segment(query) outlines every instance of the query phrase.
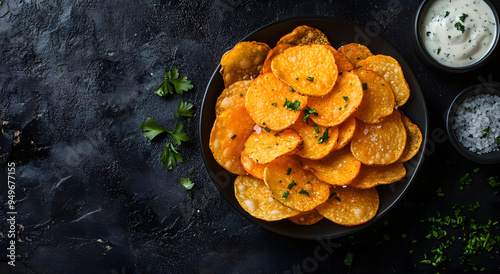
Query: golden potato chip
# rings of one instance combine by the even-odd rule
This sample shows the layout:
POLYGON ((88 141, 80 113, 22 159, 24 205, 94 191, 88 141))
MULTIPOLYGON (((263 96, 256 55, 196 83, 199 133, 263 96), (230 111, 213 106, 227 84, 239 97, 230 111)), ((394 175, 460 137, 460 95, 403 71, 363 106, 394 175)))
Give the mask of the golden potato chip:
POLYGON ((285 50, 286 49, 293 46, 294 45, 288 44, 279 44, 270 50, 264 62, 261 72, 261 74, 268 73, 272 73, 271 63, 275 56, 279 54, 285 50))
POLYGON ((275 76, 276 76, 300 94, 311 96, 321 96, 329 93, 332 89, 336 81, 338 74, 337 66, 330 46, 317 44, 310 44, 291 47, 274 57, 271 63, 272 70, 275 76))
POLYGON ((335 187, 333 190, 332 197, 328 199, 325 203, 317 207, 318 212, 326 218, 337 224, 348 226, 353 226, 365 223, 372 219, 377 213, 379 205, 379 196, 376 188, 364 189, 357 189, 350 187, 335 187))
POLYGON ((241 162, 243 167, 247 173, 259 179, 263 180, 264 178, 264 170, 267 165, 268 164, 260 164, 254 161, 243 151, 241 154, 241 162))
POLYGON ((343 149, 332 152, 327 156, 318 160, 300 159, 304 169, 312 170, 314 173, 320 180, 329 184, 342 186, 349 184, 358 174, 362 163, 354 157, 348 147, 344 147, 343 149))
POLYGON ((344 121, 355 111, 356 111, 361 103, 363 96, 362 84, 358 77, 353 72, 343 72, 338 78, 332 92, 322 97, 310 97, 308 104, 309 107, 317 110, 318 116, 309 116, 317 124, 329 127, 339 125, 344 121))
POLYGON ((290 90, 290 87, 281 81, 271 73, 267 73, 258 76, 252 83, 245 96, 245 107, 255 123, 261 126, 265 125, 272 130, 282 130, 293 124, 298 118, 301 112, 306 106, 308 98, 290 90))
POLYGON ((246 175, 239 175, 234 182, 234 186, 235 196, 242 208, 253 217, 267 221, 276 221, 298 215, 300 213, 283 205, 273 198, 272 194, 268 187, 262 180, 246 175))
POLYGON ((264 180, 271 190, 275 199, 286 206, 301 212, 310 211, 327 200, 330 192, 327 184, 318 180, 313 173, 303 169, 298 160, 293 156, 283 156, 269 163, 265 169, 264 174, 264 180))
POLYGON ((356 43, 352 43, 344 45, 337 50, 343 55, 352 63, 354 67, 357 67, 357 63, 362 60, 366 59, 368 57, 373 55, 369 48, 363 45, 356 43))
POLYGON ((334 149, 338 150, 342 148, 350 142, 354 134, 356 127, 356 118, 353 116, 348 117, 343 123, 338 126, 339 128, 339 135, 338 139, 337 144, 334 149))
POLYGON ((297 27, 290 33, 280 38, 280 39, 277 43, 277 45, 281 44, 302 45, 315 43, 316 44, 323 44, 330 45, 327 36, 322 32, 319 29, 305 25, 302 25, 297 27))
POLYGON ((220 96, 218 98, 216 102, 216 117, 226 110, 233 108, 239 104, 244 104, 244 97, 249 87, 253 80, 245 80, 243 81, 239 81, 235 82, 228 87, 224 89, 220 96))
POLYGON ((243 149, 244 144, 248 137, 254 132, 253 128, 255 124, 245 109, 244 105, 238 105, 237 107, 227 110, 217 117, 212 128, 210 137, 209 146, 216 161, 227 170, 235 174, 246 174, 240 160, 240 155, 243 149))
MULTIPOLYGON (((325 127, 315 124, 311 119, 307 118, 307 121, 304 121, 305 114, 303 112, 298 120, 290 127, 295 130, 296 130, 303 140, 302 145, 294 152, 301 157, 311 159, 319 159, 324 157, 332 151, 336 145, 338 137, 338 127, 325 127)), ((307 108, 303 111, 308 111, 312 112, 314 110, 307 108)), ((314 115, 314 112, 308 115, 314 115)))
POLYGON ((405 104, 408 99, 410 95, 410 91, 409 86, 403 74, 402 68, 397 61, 393 57, 382 55, 375 55, 366 58, 366 59, 359 62, 358 61, 357 68, 370 70, 375 72, 385 79, 388 82, 392 89, 395 97, 396 105, 400 107, 405 104))
POLYGON ((243 151, 251 159, 257 163, 264 164, 268 163, 279 157, 290 153, 299 146, 302 142, 300 135, 295 130, 287 129, 281 132, 274 132, 263 130, 259 133, 255 132, 249 137, 245 143, 243 151))
POLYGON ((407 134, 401 118, 400 111, 396 110, 381 122, 376 124, 368 124, 358 121, 356 130, 350 145, 353 155, 364 164, 369 165, 387 165, 393 163, 399 159, 403 152, 406 142, 407 134))
POLYGON ((229 87, 233 83, 237 81, 254 79, 259 74, 265 59, 270 49, 268 45, 264 43, 252 41, 245 41, 237 44, 235 47, 224 54, 221 60, 221 68, 220 72, 223 77, 225 87, 229 87))
POLYGON ((385 117, 393 113, 395 102, 394 95, 390 86, 383 78, 373 71, 357 69, 353 71, 360 79, 362 83, 364 92, 363 99, 357 111, 353 115, 360 120, 366 123, 370 123, 371 124, 380 122, 385 117))
POLYGON ((298 225, 312 225, 318 222, 324 218, 316 209, 306 212, 302 212, 299 214, 295 216, 291 217, 288 218, 288 220, 298 225))
POLYGON ((354 65, 343 55, 332 47, 330 47, 330 49, 332 52, 334 56, 336 65, 337 65, 338 71, 340 72, 353 70, 354 69, 354 65))
POLYGON ((420 148, 423 139, 422 134, 418 126, 412 122, 409 118, 402 113, 401 117, 407 133, 407 140, 405 148, 401 157, 398 161, 404 162, 409 160, 414 157, 420 148))
POLYGON ((406 174, 406 169, 402 163, 394 163, 389 165, 383 166, 372 166, 362 165, 360 171, 358 175, 349 185, 349 187, 357 188, 362 189, 366 189, 374 187, 380 185, 389 184, 401 180, 406 174))

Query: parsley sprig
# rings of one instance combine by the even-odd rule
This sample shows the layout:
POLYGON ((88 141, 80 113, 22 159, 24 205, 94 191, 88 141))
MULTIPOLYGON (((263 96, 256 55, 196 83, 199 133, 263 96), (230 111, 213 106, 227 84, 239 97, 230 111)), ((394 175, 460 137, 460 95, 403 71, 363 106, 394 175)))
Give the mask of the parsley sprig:
POLYGON ((163 97, 169 94, 173 94, 175 90, 175 92, 181 95, 185 92, 193 88, 191 81, 187 79, 187 76, 179 76, 179 72, 177 68, 173 67, 170 71, 165 72, 163 76, 164 80, 160 86, 155 92, 158 96, 163 97))

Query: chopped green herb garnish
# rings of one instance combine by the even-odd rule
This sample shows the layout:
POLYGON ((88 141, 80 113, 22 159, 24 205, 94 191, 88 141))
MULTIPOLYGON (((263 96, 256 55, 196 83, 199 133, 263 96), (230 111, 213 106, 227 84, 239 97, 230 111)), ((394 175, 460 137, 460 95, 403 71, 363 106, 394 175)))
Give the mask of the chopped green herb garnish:
POLYGON ((267 132, 270 132, 271 131, 267 126, 265 128, 264 126, 264 130, 267 132))
POLYGON ((462 22, 465 22, 465 20, 468 16, 468 14, 461 14, 463 15, 459 17, 462 22))
POLYGON ((319 127, 317 125, 313 125, 313 127, 316 133, 320 133, 319 127))
POLYGON ((445 19, 448 15, 449 17, 450 12, 448 11, 446 11, 446 13, 444 17, 445 19))
POLYGON ((282 196, 282 198, 286 200, 288 196, 290 193, 288 190, 285 190, 282 196))
POLYGON ((314 80, 314 77, 307 77, 306 79, 311 82, 315 81, 314 80))
POLYGON ((355 68, 358 69, 362 67, 363 66, 359 65, 355 68))
POLYGON ((337 196, 336 195, 335 200, 340 201, 341 201, 341 198, 337 196))
POLYGON ((441 51, 441 48, 438 48, 437 53, 439 55, 441 51))
POLYGON ((316 109, 312 109, 308 106, 307 105, 305 110, 304 108, 304 115, 305 113, 303 120, 303 121, 307 121, 308 117, 309 119, 310 114, 315 114, 313 115, 318 116, 318 112, 317 114, 316 109))
POLYGON ((234 140, 235 139, 237 135, 234 135, 230 137, 232 138, 230 139, 234 140))
POLYGON ((287 187, 290 191, 293 187, 293 186, 297 185, 293 180, 287 187))
POLYGON ((292 88, 288 89, 292 92, 294 92, 296 91, 292 88))
POLYGON ((348 100, 348 96, 343 96, 343 98, 346 102, 348 100))
POLYGON ((287 175, 290 175, 291 173, 291 168, 288 168, 287 171, 287 175))
POLYGON ((292 103, 292 102, 285 98, 285 102, 283 106, 286 108, 290 110, 299 110, 300 108, 300 101, 296 100, 292 103))
POLYGON ((344 264, 348 267, 351 267, 352 266, 353 258, 354 254, 351 252, 346 252, 344 260, 344 264))
POLYGON ((455 26, 457 30, 461 31, 463 34, 465 30, 464 24, 463 26, 460 22, 456 22, 454 26, 455 26))
POLYGON ((385 86, 385 84, 383 83, 380 84, 383 86, 385 86))
POLYGON ((368 86, 367 88, 367 83, 362 83, 362 86, 363 90, 367 90, 368 86))
POLYGON ((445 196, 444 193, 440 187, 436 190, 436 192, 437 196, 444 197, 445 196))
POLYGON ((277 103, 271 103, 271 105, 276 106, 277 106, 277 103))
POLYGON ((330 128, 326 128, 322 136, 322 137, 319 138, 318 143, 319 144, 323 143, 328 141, 329 137, 328 135, 329 129, 330 128))
POLYGON ((432 33, 429 31, 427 33, 426 31, 426 36, 428 36, 432 33))
POLYGON ((299 194, 303 194, 309 196, 310 196, 309 193, 309 191, 307 190, 301 189, 299 192, 299 194))

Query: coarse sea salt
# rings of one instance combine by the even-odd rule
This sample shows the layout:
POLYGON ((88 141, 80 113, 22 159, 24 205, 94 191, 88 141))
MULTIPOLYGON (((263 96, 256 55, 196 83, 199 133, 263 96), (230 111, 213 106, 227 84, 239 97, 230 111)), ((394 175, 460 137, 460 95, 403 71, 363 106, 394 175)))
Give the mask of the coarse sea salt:
POLYGON ((500 134, 500 97, 496 95, 484 94, 467 97, 456 109, 452 128, 455 132, 458 141, 466 148, 470 151, 478 154, 482 154, 499 150, 500 134))

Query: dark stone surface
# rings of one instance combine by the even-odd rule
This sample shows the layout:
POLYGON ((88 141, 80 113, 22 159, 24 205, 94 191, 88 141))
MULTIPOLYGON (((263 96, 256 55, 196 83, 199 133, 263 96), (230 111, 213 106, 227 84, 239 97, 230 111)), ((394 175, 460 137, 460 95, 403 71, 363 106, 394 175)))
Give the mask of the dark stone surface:
MULTIPOLYGON (((500 220, 500 198, 485 181, 486 177, 497 176, 500 165, 478 165, 463 159, 451 146, 444 131, 444 115, 455 94, 469 85, 487 81, 500 82, 500 72, 494 64, 469 74, 458 76, 435 71, 421 64, 413 51, 411 24, 419 3, 415 1, 182 1, 38 1, 6 0, 0 7, 0 113, 2 121, 0 139, 0 192, 1 255, 8 249, 7 181, 8 163, 15 163, 16 267, 9 267, 7 256, 0 256, 0 272, 95 273, 283 272, 287 271, 355 273, 364 273, 456 271, 465 267, 457 262, 462 247, 456 243, 448 253, 453 260, 444 264, 446 270, 418 263, 438 242, 424 239, 431 226, 419 222, 423 218, 436 215, 436 211, 452 214, 451 204, 456 203, 467 205, 479 201, 482 207, 471 215, 480 222, 487 219, 500 220), (202 162, 197 135, 199 112, 205 88, 223 53, 250 32, 276 20, 305 15, 319 15, 359 23, 388 40, 405 58, 417 76, 425 96, 430 118, 427 157, 416 181, 402 202, 386 216, 385 220, 351 236, 333 240, 307 241, 285 238, 262 229, 240 215, 224 200, 210 180, 202 162), (186 162, 169 171, 164 169, 159 158, 164 143, 169 140, 167 134, 149 143, 143 136, 139 126, 149 116, 168 129, 172 129, 177 121, 182 121, 192 140, 180 147, 186 162), (161 82, 163 72, 176 66, 193 81, 194 89, 182 96, 158 97, 152 93, 161 82), (197 112, 193 118, 173 117, 180 99, 194 103, 197 112), (192 199, 178 180, 189 176, 195 183, 192 199), (459 180, 467 171, 473 175, 473 185, 461 191, 459 180), (346 252, 354 253, 353 265, 349 269, 343 262, 346 252), (439 186, 446 197, 435 196, 439 186)), ((473 258, 490 271, 499 271, 499 255, 494 252, 473 258)))

